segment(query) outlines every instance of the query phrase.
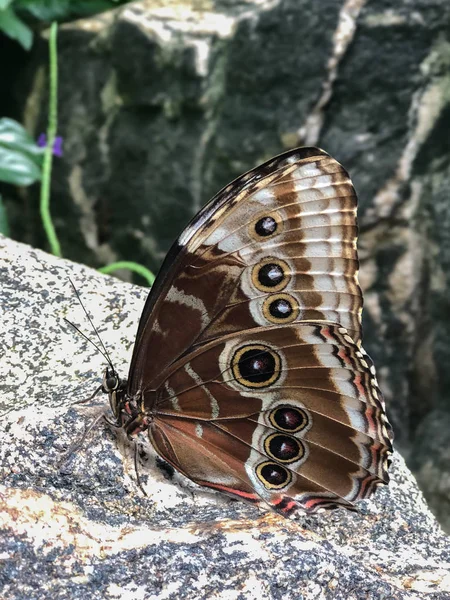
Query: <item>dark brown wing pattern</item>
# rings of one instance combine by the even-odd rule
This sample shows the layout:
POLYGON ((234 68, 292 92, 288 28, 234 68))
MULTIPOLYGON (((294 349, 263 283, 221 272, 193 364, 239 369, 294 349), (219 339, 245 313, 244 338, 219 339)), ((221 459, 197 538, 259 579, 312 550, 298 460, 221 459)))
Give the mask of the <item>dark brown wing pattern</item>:
POLYGON ((309 320, 324 320, 342 324, 356 341, 360 340, 362 298, 357 279, 358 263, 356 249, 356 195, 348 175, 341 165, 323 151, 315 148, 300 148, 277 157, 242 176, 219 193, 185 231, 169 253, 167 262, 150 293, 139 327, 129 378, 131 393, 151 388, 165 377, 165 369, 191 347, 227 334, 254 327, 309 320))
POLYGON ((300 506, 311 511, 322 507, 342 505, 349 507, 355 501, 368 496, 377 484, 388 482, 387 468, 391 448, 390 427, 385 416, 383 402, 370 359, 353 341, 343 327, 324 323, 298 323, 250 330, 230 335, 201 347, 175 364, 160 392, 151 437, 156 449, 173 465, 198 483, 256 501, 262 500, 283 513, 289 513, 300 506))
POLYGON ((127 396, 142 407, 140 416, 158 453, 193 481, 256 502, 263 502, 286 516, 299 507, 309 511, 340 506, 352 507, 355 501, 369 496, 378 483, 386 483, 392 436, 372 363, 361 346, 362 295, 358 282, 356 195, 346 171, 331 157, 317 148, 302 148, 281 155, 243 175, 221 191, 195 218, 171 249, 146 303, 140 323, 130 371, 127 396))

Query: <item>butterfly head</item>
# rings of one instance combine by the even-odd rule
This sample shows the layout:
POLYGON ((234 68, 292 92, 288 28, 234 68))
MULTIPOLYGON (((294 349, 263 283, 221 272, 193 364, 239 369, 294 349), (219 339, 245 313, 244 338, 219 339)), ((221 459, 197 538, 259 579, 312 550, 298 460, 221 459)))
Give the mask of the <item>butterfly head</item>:
POLYGON ((115 370, 108 366, 105 369, 103 376, 102 388, 105 393, 110 393, 117 390, 119 388, 121 381, 118 375, 115 370))
POLYGON ((141 394, 139 393, 134 396, 130 396, 128 392, 128 385, 127 380, 121 379, 112 367, 108 366, 105 370, 103 376, 102 390, 109 395, 110 408, 114 415, 117 426, 123 427, 129 438, 133 438, 139 433, 148 429, 151 421, 151 416, 144 411, 141 401, 141 394))
POLYGON ((109 395, 110 406, 113 413, 117 420, 123 407, 127 384, 126 380, 122 380, 112 367, 108 366, 103 373, 102 390, 105 393, 109 395))

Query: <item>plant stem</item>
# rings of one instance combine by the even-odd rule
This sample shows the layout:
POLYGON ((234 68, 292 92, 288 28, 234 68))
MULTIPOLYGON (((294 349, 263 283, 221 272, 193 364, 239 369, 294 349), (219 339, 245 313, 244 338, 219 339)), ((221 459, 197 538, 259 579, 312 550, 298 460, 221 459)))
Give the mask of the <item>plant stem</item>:
POLYGON ((128 261, 119 261, 100 268, 99 271, 105 274, 109 274, 120 269, 127 269, 133 271, 137 273, 147 280, 150 287, 152 286, 155 279, 154 274, 144 266, 134 262, 128 261))
POLYGON ((57 130, 57 92, 58 86, 57 53, 57 23, 53 22, 50 29, 49 46, 49 108, 47 134, 47 144, 45 148, 43 162, 40 202, 40 212, 43 225, 51 251, 55 256, 62 256, 61 249, 52 221, 50 211, 50 186, 53 156, 53 148, 57 130))

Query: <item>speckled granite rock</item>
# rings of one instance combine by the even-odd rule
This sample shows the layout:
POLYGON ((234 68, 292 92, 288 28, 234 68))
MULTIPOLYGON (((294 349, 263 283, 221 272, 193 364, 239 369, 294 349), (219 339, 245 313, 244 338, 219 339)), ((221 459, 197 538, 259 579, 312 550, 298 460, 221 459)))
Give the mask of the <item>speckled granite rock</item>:
MULTIPOLYGON (((390 406, 390 418, 396 428, 398 448, 418 471, 432 460, 437 479, 425 490, 440 517, 450 504, 450 497, 436 492, 445 462, 417 452, 417 429, 432 409, 450 414, 450 320, 450 204, 447 197, 450 184, 450 79, 450 2, 441 0, 140 0, 114 12, 62 26, 59 36, 60 64, 59 132, 64 138, 65 157, 55 164, 51 207, 65 256, 96 266, 117 258, 133 259, 155 268, 182 227, 209 197, 241 172, 290 146, 317 143, 343 163, 353 177, 360 199, 360 254, 362 261, 361 283, 365 293, 365 345, 377 364, 381 384, 390 406)), ((36 135, 45 128, 47 46, 43 35, 26 66, 14 70, 14 81, 4 83, 17 117, 36 135)), ((14 238, 45 248, 35 190, 23 190, 15 197, 5 198, 14 238)))
POLYGON ((146 290, 102 276, 87 268, 48 255, 0 237, 0 303, 2 318, 0 471, 0 597, 5 600, 112 599, 167 600, 213 598, 253 599, 376 600, 447 600, 450 596, 450 543, 430 513, 415 482, 398 453, 394 457, 391 486, 379 490, 373 500, 362 502, 358 514, 341 511, 287 520, 217 494, 208 493, 178 477, 170 478, 147 447, 142 449, 141 474, 148 498, 136 486, 131 450, 121 435, 100 422, 77 451, 64 460, 64 454, 81 436, 85 426, 106 409, 105 397, 87 406, 70 404, 91 394, 97 385, 105 361, 62 320, 65 316, 91 335, 67 278, 72 277, 118 369, 125 374, 146 290))

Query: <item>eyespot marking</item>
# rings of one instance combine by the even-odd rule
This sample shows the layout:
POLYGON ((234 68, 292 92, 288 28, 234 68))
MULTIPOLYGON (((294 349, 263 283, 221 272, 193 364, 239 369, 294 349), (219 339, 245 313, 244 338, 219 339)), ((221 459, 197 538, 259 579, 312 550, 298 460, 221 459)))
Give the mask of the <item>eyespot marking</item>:
POLYGON ((251 344, 238 349, 233 356, 231 363, 232 370, 234 377, 238 383, 251 388, 256 388, 267 387, 274 384, 280 376, 281 370, 281 358, 273 349, 267 346, 255 344, 251 344))
POLYGON ((294 321, 298 318, 299 312, 299 308, 296 299, 290 295, 285 293, 281 293, 272 295, 265 299, 263 304, 262 311, 265 318, 272 323, 289 323, 294 321))
POLYGON ((249 229, 250 236, 259 241, 262 238, 267 238, 279 232, 281 223, 280 217, 275 213, 272 215, 264 215, 259 218, 255 221, 250 224, 249 229))
POLYGON ((303 430, 310 425, 310 417, 304 410, 293 406, 286 405, 284 406, 279 406, 270 412, 269 417, 270 423, 278 430, 290 433, 296 433, 303 430))
POLYGON ((256 468, 256 474, 259 479, 267 489, 282 489, 292 481, 292 474, 283 466, 274 462, 266 461, 259 464, 256 468))
POLYGON ((290 277, 290 270, 288 264, 283 260, 273 257, 264 259, 253 267, 252 272, 252 281, 254 286, 260 291, 275 292, 280 291, 285 288, 289 281, 290 277))
POLYGON ((301 441, 291 436, 284 434, 275 433, 268 436, 264 442, 264 447, 267 454, 272 458, 280 462, 287 463, 295 462, 304 457, 305 449, 301 441))

